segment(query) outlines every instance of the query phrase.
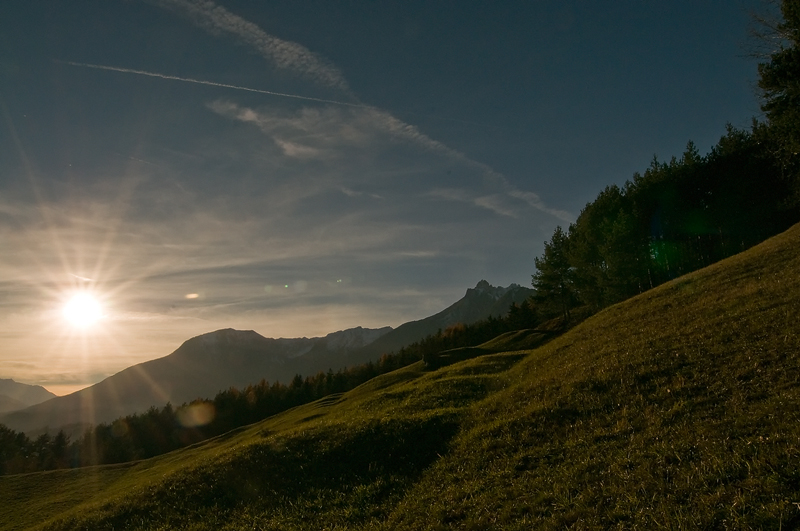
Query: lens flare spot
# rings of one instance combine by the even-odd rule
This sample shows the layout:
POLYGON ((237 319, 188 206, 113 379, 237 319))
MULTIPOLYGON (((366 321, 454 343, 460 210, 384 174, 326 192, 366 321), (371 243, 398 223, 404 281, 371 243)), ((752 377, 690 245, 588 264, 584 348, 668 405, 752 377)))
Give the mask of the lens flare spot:
POLYGON ((190 294, 186 294, 185 297, 187 299, 195 299, 199 298, 200 295, 197 293, 188 293, 190 294))
POLYGON ((207 402, 199 402, 180 408, 176 413, 178 422, 184 427, 188 428, 202 426, 211 422, 214 418, 216 414, 214 404, 207 402))

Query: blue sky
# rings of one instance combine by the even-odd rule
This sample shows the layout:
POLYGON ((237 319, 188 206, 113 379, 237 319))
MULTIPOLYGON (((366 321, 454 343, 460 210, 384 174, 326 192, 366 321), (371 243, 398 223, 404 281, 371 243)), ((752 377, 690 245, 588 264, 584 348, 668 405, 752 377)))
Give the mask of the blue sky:
POLYGON ((761 1, 672 1, 347 2, 160 0, 4 1, 0 9, 0 375, 62 392, 88 385, 131 364, 168 354, 186 338, 223 327, 255 330, 268 337, 317 336, 353 326, 394 326, 438 312, 483 278, 496 285, 529 284, 534 260, 557 225, 567 226, 604 186, 623 183, 657 157, 679 156, 690 138, 705 153, 724 132, 726 122, 745 128, 759 113, 755 61, 748 57, 750 13, 762 9, 761 1), (74 330, 60 317, 60 308, 74 290, 91 290, 104 306, 105 318, 91 329, 74 330))

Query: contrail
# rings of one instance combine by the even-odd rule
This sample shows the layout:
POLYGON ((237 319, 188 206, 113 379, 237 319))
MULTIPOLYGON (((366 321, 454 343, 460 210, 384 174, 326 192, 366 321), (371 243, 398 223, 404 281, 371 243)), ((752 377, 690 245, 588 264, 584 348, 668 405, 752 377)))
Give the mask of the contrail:
POLYGON ((54 62, 79 67, 89 68, 142 75, 151 77, 219 87, 251 92, 289 98, 354 107, 363 108, 372 108, 372 106, 318 98, 276 92, 234 85, 181 77, 158 73, 132 69, 93 64, 54 60, 54 62))
MULTIPOLYGON (((226 88, 283 97, 319 102, 359 108, 377 109, 371 105, 350 103, 346 102, 282 93, 240 86, 187 78, 152 72, 125 68, 58 60, 52 59, 57 63, 80 67, 136 74, 152 77, 226 88)), ((404 113, 417 116, 423 116, 430 119, 446 121, 488 128, 499 128, 492 125, 446 117, 420 113, 401 109, 404 113)))

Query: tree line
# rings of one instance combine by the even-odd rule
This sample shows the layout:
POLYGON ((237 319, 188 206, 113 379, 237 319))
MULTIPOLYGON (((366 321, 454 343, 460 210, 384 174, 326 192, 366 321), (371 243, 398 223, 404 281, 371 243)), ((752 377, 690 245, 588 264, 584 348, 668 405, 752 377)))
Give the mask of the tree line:
POLYGON ((637 173, 622 186, 608 186, 582 210, 576 221, 567 228, 557 227, 550 241, 545 242, 543 255, 535 259, 536 272, 532 278, 538 306, 547 313, 568 316, 571 308, 582 304, 596 310, 617 302, 742 251, 786 229, 798 221, 798 203, 792 199, 793 180, 787 178, 781 163, 773 155, 774 144, 765 125, 756 123, 749 132, 728 126, 728 133, 703 157, 691 141, 683 155, 668 162, 653 161, 643 174, 637 173))

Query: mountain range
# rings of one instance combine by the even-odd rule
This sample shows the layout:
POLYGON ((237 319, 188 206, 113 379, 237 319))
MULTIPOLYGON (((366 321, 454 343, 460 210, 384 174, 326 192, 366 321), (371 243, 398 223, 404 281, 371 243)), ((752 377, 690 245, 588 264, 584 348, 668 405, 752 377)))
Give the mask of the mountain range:
POLYGON ((29 385, 16 382, 12 379, 0 379, 0 413, 4 413, 25 408, 46 401, 57 396, 39 385, 29 385))
MULTIPOLYGON (((514 284, 504 287, 496 287, 482 279, 474 288, 467 289, 464 297, 438 313, 423 319, 405 323, 386 333, 360 348, 351 349, 341 352, 339 359, 343 362, 343 366, 350 366, 367 362, 379 358, 382 354, 395 352, 404 347, 458 323, 470 324, 486 318, 505 316, 511 304, 519 304, 534 294, 534 290, 514 284)), ((301 359, 306 366, 302 374, 310 374, 330 368, 325 365, 325 358, 321 357, 318 352, 310 352, 301 359)))
POLYGON ((62 428, 74 434, 82 431, 87 425, 110 421, 120 417, 170 403, 178 405, 200 398, 211 398, 220 391, 233 387, 241 388, 262 380, 288 382, 297 374, 310 375, 320 371, 335 370, 376 359, 385 353, 389 353, 457 323, 469 324, 488 317, 504 315, 512 303, 519 303, 532 295, 533 290, 513 284, 506 288, 493 286, 483 279, 461 299, 444 310, 427 318, 403 324, 395 329, 388 327, 373 329, 357 327, 314 338, 266 338, 253 331, 224 329, 191 338, 169 355, 132 366, 98 383, 69 395, 53 398, 26 408, 0 415, 0 423, 12 429, 29 433, 62 428))

